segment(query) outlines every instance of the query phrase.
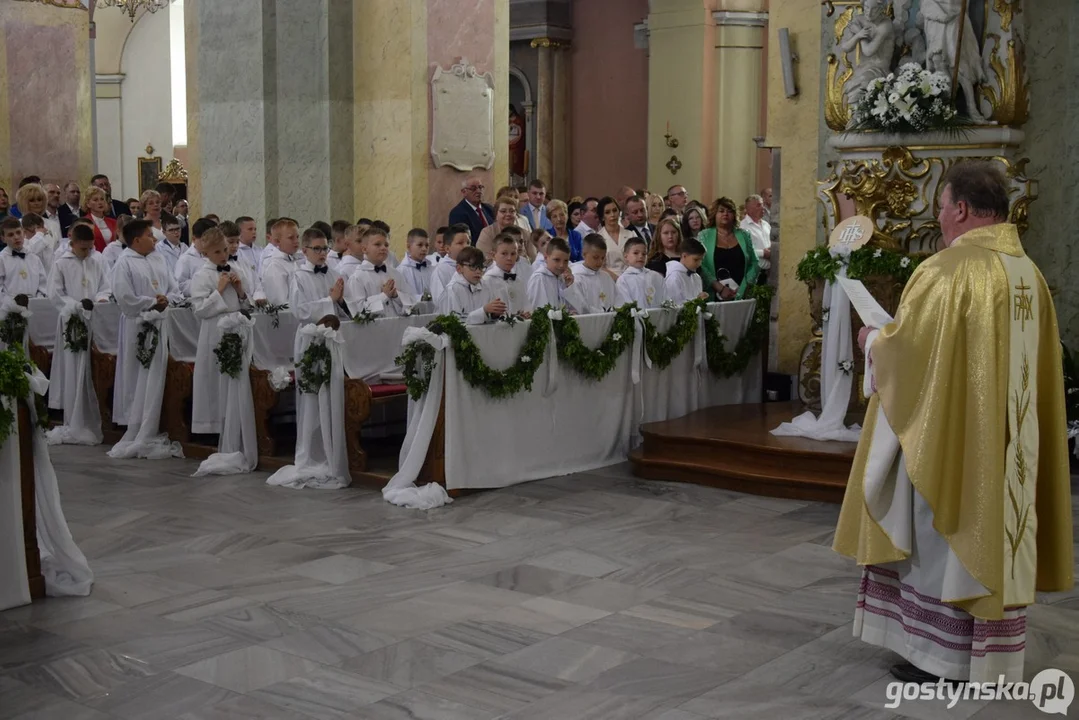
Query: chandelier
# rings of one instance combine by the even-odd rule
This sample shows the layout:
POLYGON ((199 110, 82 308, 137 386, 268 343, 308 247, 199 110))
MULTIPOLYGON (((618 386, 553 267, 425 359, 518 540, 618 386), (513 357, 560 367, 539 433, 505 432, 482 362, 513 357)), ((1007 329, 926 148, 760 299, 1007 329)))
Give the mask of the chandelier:
POLYGON ((133 22, 138 11, 143 9, 151 13, 155 13, 161 9, 167 8, 172 0, 97 0, 97 7, 118 7, 126 11, 133 22))

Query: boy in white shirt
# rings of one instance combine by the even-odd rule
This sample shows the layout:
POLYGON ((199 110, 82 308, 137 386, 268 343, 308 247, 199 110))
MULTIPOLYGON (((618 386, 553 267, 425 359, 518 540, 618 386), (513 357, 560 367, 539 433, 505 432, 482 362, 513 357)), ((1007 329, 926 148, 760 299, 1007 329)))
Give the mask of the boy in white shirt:
POLYGON ((681 305, 690 300, 707 298, 708 294, 702 291, 702 282, 699 272, 706 251, 703 245, 695 239, 684 239, 682 245, 681 260, 667 261, 665 282, 668 298, 676 304, 681 305))
POLYGON ((112 295, 108 275, 108 270, 100 253, 94 251, 94 234, 88 224, 75 224, 69 229, 68 246, 56 259, 48 277, 46 294, 58 305, 62 307, 64 298, 100 303, 109 301, 112 295))
POLYGON ((521 228, 516 225, 512 225, 503 229, 499 234, 507 236, 514 240, 517 247, 517 259, 514 272, 518 275, 518 280, 527 291, 527 285, 533 270, 532 263, 529 259, 526 248, 526 233, 521 228))
POLYGON ((533 309, 549 305, 555 308, 561 308, 566 304, 565 296, 566 290, 574 284, 573 274, 568 270, 569 248, 565 240, 558 238, 554 238, 548 243, 545 263, 532 273, 528 285, 528 299, 533 309))
POLYGON ((396 317, 407 316, 418 301, 418 296, 411 293, 405 278, 395 269, 386 265, 389 252, 389 242, 384 232, 373 225, 365 234, 366 259, 346 282, 345 298, 348 309, 354 317, 363 313, 384 317, 396 317))
POLYGON ((626 241, 623 247, 623 255, 626 266, 615 285, 622 303, 635 302, 640 309, 659 308, 666 299, 666 290, 664 276, 646 267, 646 243, 637 236, 626 241))
POLYGON ((272 243, 264 249, 261 259, 261 284, 268 303, 277 306, 288 304, 290 300, 291 278, 301 263, 296 261, 295 254, 299 247, 299 234, 297 222, 289 218, 282 218, 275 221, 271 229, 272 243))
POLYGON ((439 305, 444 290, 457 273, 456 267, 458 254, 465 248, 470 246, 471 239, 470 230, 466 224, 458 223, 448 227, 443 236, 443 243, 446 249, 446 255, 436 266, 431 278, 430 291, 433 301, 439 305))
POLYGON ((433 262, 428 259, 430 243, 427 232, 421 228, 414 228, 407 234, 407 253, 405 257, 397 268, 407 284, 409 292, 422 300, 430 298, 430 284, 432 275, 434 271, 433 262))
POLYGON ((6 246, 0 253, 0 298, 7 300, 21 296, 32 297, 45 295, 47 280, 43 266, 36 254, 26 252, 22 225, 17 218, 7 217, 0 224, 0 233, 6 246))
POLYGON ((347 245, 345 252, 334 269, 347 281, 365 259, 366 247, 364 237, 365 230, 357 225, 353 225, 345 230, 345 241, 347 245))
POLYGON ((608 312, 621 303, 616 298, 615 277, 606 269, 607 247, 603 237, 591 233, 582 243, 582 261, 572 265, 571 270, 575 280, 572 293, 568 294, 567 300, 579 314, 583 314, 608 312))
POLYGON ((201 239, 204 233, 218 225, 215 221, 207 218, 200 218, 193 225, 191 229, 192 246, 178 258, 173 269, 174 277, 181 292, 186 297, 190 297, 191 280, 195 272, 204 265, 204 256, 201 244, 201 239))
POLYGON ((266 304, 266 299, 260 279, 252 267, 241 259, 239 254, 242 244, 239 226, 231 221, 224 221, 218 227, 221 231, 225 239, 227 247, 227 262, 230 266, 232 271, 238 274, 250 300, 256 305, 262 306, 266 304))
POLYGON ((332 224, 331 228, 332 242, 332 248, 327 257, 327 265, 332 269, 337 269, 338 264, 348 251, 349 241, 346 234, 350 225, 348 221, 340 220, 335 220, 332 224))
POLYGON ((22 218, 23 235, 25 239, 24 244, 26 252, 36 255, 41 262, 47 277, 51 269, 54 253, 51 236, 48 235, 44 220, 41 216, 35 213, 26 213, 22 218))
POLYGON ((290 304, 293 313, 301 323, 315 323, 327 316, 332 315, 347 320, 350 316, 344 302, 344 279, 326 265, 326 260, 329 250, 329 244, 323 232, 315 228, 308 228, 303 234, 302 247, 306 262, 293 273, 291 279, 290 304))
POLYGON ((455 270, 455 274, 447 284, 439 302, 439 313, 444 314, 453 314, 465 320, 466 324, 475 325, 483 324, 489 320, 504 316, 507 310, 506 304, 494 296, 490 287, 483 282, 484 265, 485 259, 483 252, 473 247, 464 247, 455 252, 455 260, 452 266, 455 270))
MULTIPOLYGON (((218 321, 221 317, 251 307, 248 291, 243 282, 243 272, 238 262, 228 263, 228 243, 221 229, 217 227, 205 231, 200 240, 204 261, 196 271, 191 281, 191 298, 193 312, 200 321, 200 326, 192 395, 192 432, 203 434, 220 433, 224 409, 220 399, 227 397, 227 377, 220 373, 214 352, 221 339, 218 321)), ((234 241, 239 244, 238 232, 234 241)))
POLYGON ((434 250, 428 257, 432 265, 437 265, 443 259, 445 255, 444 236, 448 228, 447 226, 440 226, 431 240, 434 250))
POLYGON ((484 274, 483 281, 491 290, 494 296, 505 303, 508 315, 530 316, 531 306, 528 301, 527 280, 521 277, 518 270, 518 249, 516 239, 508 233, 500 233, 494 240, 493 262, 484 274))
POLYGON ((181 241, 182 233, 182 225, 176 217, 162 213, 162 226, 165 239, 157 243, 154 251, 162 254, 171 272, 175 273, 175 267, 182 255, 189 250, 189 246, 181 241))
MULTIPOLYGON (((537 252, 535 261, 531 265, 531 270, 535 271, 545 264, 545 256, 548 244, 552 238, 549 233, 544 232, 542 235, 538 236, 535 242, 537 252)), ((522 257, 527 259, 527 255, 523 251, 522 245, 522 257)))
POLYGON ((125 226, 134 218, 129 215, 121 215, 116 222, 116 231, 111 240, 101 252, 102 258, 106 265, 110 270, 114 267, 124 251, 127 247, 122 231, 125 226))

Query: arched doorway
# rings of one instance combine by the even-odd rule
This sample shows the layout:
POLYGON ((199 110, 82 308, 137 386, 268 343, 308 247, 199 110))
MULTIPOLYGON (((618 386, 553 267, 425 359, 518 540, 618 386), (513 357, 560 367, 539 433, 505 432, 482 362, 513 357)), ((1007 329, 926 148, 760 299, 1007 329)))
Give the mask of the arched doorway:
MULTIPOLYGON (((509 82, 510 104, 523 119, 524 125, 523 141, 525 145, 523 167, 514 167, 513 152, 511 148, 511 160, 510 185, 516 185, 526 184, 535 177, 534 165, 535 157, 535 111, 531 86, 527 77, 520 68, 511 65, 509 82)), ((510 127, 511 144, 514 137, 514 127, 510 127)))

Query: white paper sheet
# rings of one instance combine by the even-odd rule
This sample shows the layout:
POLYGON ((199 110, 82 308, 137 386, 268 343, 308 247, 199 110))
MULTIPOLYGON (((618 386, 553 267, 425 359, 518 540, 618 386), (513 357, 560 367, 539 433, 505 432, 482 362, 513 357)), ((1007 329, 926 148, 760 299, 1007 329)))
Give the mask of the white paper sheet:
POLYGON ((854 280, 841 276, 837 276, 836 280, 844 290, 850 300, 851 304, 866 326, 872 328, 882 328, 895 320, 887 311, 885 311, 860 281, 854 280))

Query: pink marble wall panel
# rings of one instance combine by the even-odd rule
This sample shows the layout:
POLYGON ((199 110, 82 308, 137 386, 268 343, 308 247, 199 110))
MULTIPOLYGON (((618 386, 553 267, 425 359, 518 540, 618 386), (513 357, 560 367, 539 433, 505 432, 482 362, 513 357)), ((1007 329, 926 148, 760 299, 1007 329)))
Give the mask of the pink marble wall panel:
MULTIPOLYGON (((494 34, 495 0, 428 0, 427 37, 429 80, 436 65, 447 68, 464 58, 481 73, 492 71, 494 62, 494 34)), ((429 171, 428 176, 429 201, 428 206, 428 230, 432 232, 447 222, 449 210, 461 200, 460 187, 465 174, 450 167, 435 168, 428 154, 429 171)), ((491 202, 496 187, 492 187, 492 172, 481 172, 486 187, 485 200, 491 202)), ((495 107, 495 123, 506 122, 507 111, 495 107)), ((506 152, 505 148, 495 148, 495 153, 506 152)))
POLYGON ((68 26, 42 26, 12 22, 3 27, 7 51, 7 87, 10 117, 0 121, 9 123, 11 168, 13 182, 24 176, 34 174, 41 176, 45 182, 88 181, 78 176, 77 98, 79 89, 76 68, 76 29, 68 26))
POLYGON ((571 193, 577 195, 613 195, 621 186, 644 187, 647 175, 648 87, 648 59, 646 51, 635 49, 633 27, 649 14, 648 0, 589 0, 572 3, 574 37, 570 51, 571 193))

